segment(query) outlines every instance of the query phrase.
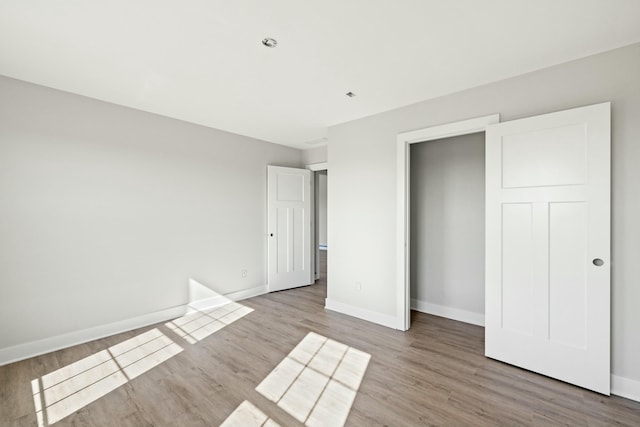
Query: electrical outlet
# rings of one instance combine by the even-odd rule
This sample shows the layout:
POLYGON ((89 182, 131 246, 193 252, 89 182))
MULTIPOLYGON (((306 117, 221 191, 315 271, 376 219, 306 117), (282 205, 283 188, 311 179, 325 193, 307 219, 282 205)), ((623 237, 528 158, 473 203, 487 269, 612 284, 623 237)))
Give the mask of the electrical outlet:
POLYGON ((241 272, 241 276, 242 278, 246 278, 248 275, 248 270, 246 269, 242 269, 241 272))

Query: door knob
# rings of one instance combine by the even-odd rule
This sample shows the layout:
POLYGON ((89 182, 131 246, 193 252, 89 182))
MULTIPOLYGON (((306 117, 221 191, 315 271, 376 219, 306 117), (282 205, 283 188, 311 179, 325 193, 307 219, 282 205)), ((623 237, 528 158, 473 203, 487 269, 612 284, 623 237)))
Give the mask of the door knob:
POLYGON ((601 266, 605 263, 604 262, 603 260, 599 258, 596 258, 592 261, 595 266, 601 266))

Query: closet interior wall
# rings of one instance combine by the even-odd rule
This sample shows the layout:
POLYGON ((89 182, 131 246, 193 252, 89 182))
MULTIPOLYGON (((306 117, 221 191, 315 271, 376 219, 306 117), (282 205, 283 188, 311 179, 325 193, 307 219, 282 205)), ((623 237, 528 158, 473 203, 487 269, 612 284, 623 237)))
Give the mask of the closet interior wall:
POLYGON ((410 147, 410 184, 411 270, 410 275, 412 308, 459 320, 469 319, 471 323, 482 323, 484 316, 485 172, 485 133, 478 133, 413 144, 410 147))

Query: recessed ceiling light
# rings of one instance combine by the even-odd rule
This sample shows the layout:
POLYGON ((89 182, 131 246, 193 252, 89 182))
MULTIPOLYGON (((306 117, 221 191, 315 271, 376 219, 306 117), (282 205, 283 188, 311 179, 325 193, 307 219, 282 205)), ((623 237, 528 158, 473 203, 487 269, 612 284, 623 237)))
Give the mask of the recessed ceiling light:
POLYGON ((268 37, 263 39, 262 42, 263 45, 270 48, 275 48, 277 45, 278 44, 276 40, 268 37))
POLYGON ((347 96, 351 98, 356 96, 356 94, 350 91, 346 93, 346 97, 347 96))

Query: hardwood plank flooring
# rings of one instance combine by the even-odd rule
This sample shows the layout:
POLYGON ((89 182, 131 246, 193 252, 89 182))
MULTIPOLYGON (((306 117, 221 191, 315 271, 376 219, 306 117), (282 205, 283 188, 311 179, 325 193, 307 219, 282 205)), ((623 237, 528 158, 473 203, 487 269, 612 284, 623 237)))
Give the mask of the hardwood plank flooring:
POLYGON ((558 425, 585 426, 640 426, 640 403, 613 396, 607 397, 486 358, 483 354, 483 328, 425 314, 412 313, 412 329, 404 333, 325 310, 326 274, 315 285, 261 296, 240 302, 254 311, 198 342, 190 344, 162 324, 124 333, 12 364, 0 368, 0 426, 38 426, 31 381, 155 328, 183 348, 181 352, 53 424, 60 426, 218 426, 246 399, 281 426, 302 425, 254 389, 306 335, 312 331, 370 354, 371 359, 346 422, 348 426, 410 426, 427 425, 476 426, 535 426, 558 425))

